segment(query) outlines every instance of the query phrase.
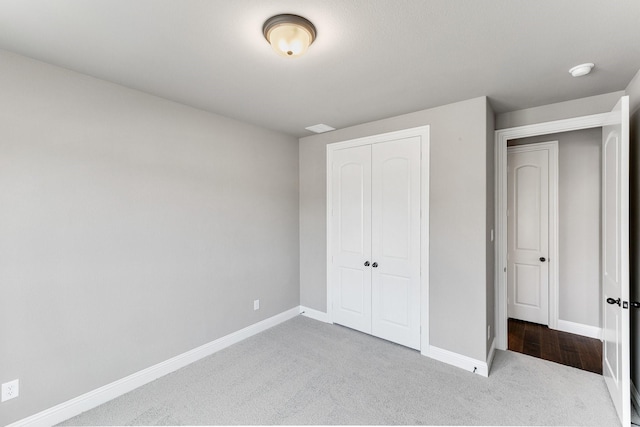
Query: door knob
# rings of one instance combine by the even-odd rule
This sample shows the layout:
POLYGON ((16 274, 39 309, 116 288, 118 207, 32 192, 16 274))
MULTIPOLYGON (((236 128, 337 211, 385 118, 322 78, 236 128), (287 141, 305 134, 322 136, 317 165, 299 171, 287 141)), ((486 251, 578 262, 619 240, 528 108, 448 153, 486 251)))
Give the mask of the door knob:
POLYGON ((370 265, 369 261, 365 261, 364 266, 369 267, 367 266, 371 266, 370 265))
POLYGON ((546 258, 545 257, 541 257, 538 259, 542 262, 545 262, 546 260, 546 258))
POLYGON ((372 265, 373 268, 377 268, 378 267, 378 263, 376 262, 375 261, 372 265))
POLYGON ((617 304, 619 307, 621 304, 621 300, 620 298, 616 299, 611 298, 607 298, 606 301, 609 304, 617 304))

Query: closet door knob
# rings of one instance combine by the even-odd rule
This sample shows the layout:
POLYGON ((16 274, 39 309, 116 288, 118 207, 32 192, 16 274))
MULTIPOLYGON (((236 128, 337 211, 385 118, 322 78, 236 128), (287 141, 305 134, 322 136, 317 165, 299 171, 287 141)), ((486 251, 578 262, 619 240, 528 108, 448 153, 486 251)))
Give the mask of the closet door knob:
POLYGON ((378 263, 376 262, 375 261, 372 265, 373 268, 377 268, 378 267, 378 263))
POLYGON ((546 258, 545 257, 541 257, 538 259, 542 262, 545 262, 546 260, 546 258))
POLYGON ((369 267, 367 266, 371 266, 370 265, 369 261, 365 261, 364 266, 369 267))

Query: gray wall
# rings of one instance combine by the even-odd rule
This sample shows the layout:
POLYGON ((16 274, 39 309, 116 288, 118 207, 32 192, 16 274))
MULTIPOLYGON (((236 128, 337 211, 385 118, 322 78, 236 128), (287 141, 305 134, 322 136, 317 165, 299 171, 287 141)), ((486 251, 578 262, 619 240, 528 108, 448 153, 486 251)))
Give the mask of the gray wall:
MULTIPOLYGON (((626 93, 630 98, 631 115, 630 128, 630 289, 632 301, 640 301, 640 70, 626 89, 626 93)), ((640 310, 632 309, 630 314, 631 318, 631 376, 636 389, 640 390, 640 310)))
POLYGON ((624 91, 620 91, 588 97, 516 111, 498 114, 496 116, 496 129, 502 129, 540 123, 601 113, 609 112, 617 102, 620 97, 624 95, 624 91))
POLYGON ((20 378, 20 397, 1 404, 0 425, 23 418, 286 310, 299 305, 298 212, 298 140, 18 56, 0 50, 0 244, 0 382, 20 378), (261 299, 261 310, 253 312, 253 299, 261 299))
POLYGON ((600 274, 601 162, 602 128, 595 128, 513 140, 508 145, 517 145, 558 140, 559 150, 559 319, 590 326, 600 327, 601 299, 600 274))
POLYGON ((477 302, 487 300, 487 211, 488 191, 493 193, 493 185, 487 189, 488 174, 486 161, 489 120, 487 116, 487 98, 481 97, 470 100, 300 139, 300 266, 301 304, 320 311, 326 311, 326 144, 424 125, 430 125, 431 156, 430 170, 430 340, 432 345, 480 360, 486 360, 487 307, 477 302))
POLYGON ((326 259, 327 255, 326 234, 326 159, 326 143, 304 143, 300 141, 299 148, 299 159, 300 171, 299 182, 300 192, 299 196, 300 232, 300 304, 326 313, 327 296, 326 291, 326 259))

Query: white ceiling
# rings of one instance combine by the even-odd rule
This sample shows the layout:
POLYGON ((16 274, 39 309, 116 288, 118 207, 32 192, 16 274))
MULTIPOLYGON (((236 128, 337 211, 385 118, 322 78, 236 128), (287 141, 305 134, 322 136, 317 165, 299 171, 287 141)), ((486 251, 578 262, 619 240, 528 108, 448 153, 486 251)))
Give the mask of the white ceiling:
POLYGON ((640 0, 202 0, 0 0, 0 48, 243 121, 297 136, 310 135, 304 128, 321 122, 339 128, 484 95, 489 96, 496 112, 505 112, 624 89, 640 67, 640 0), (305 56, 293 59, 276 56, 262 36, 263 21, 277 13, 295 13, 314 22, 319 35, 305 56), (567 69, 584 61, 597 63, 592 75, 572 79, 567 69))

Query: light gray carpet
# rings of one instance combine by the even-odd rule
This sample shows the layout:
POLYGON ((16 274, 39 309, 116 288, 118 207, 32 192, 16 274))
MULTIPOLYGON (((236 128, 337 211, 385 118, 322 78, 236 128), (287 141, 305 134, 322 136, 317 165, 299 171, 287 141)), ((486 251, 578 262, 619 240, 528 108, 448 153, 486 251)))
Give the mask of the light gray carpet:
POLYGON ((339 326, 325 324, 300 316, 206 358, 61 424, 66 425, 209 425, 335 424, 488 425, 548 425, 619 426, 615 410, 609 397, 602 376, 512 352, 497 351, 490 377, 485 378, 422 356, 418 352, 339 326))

